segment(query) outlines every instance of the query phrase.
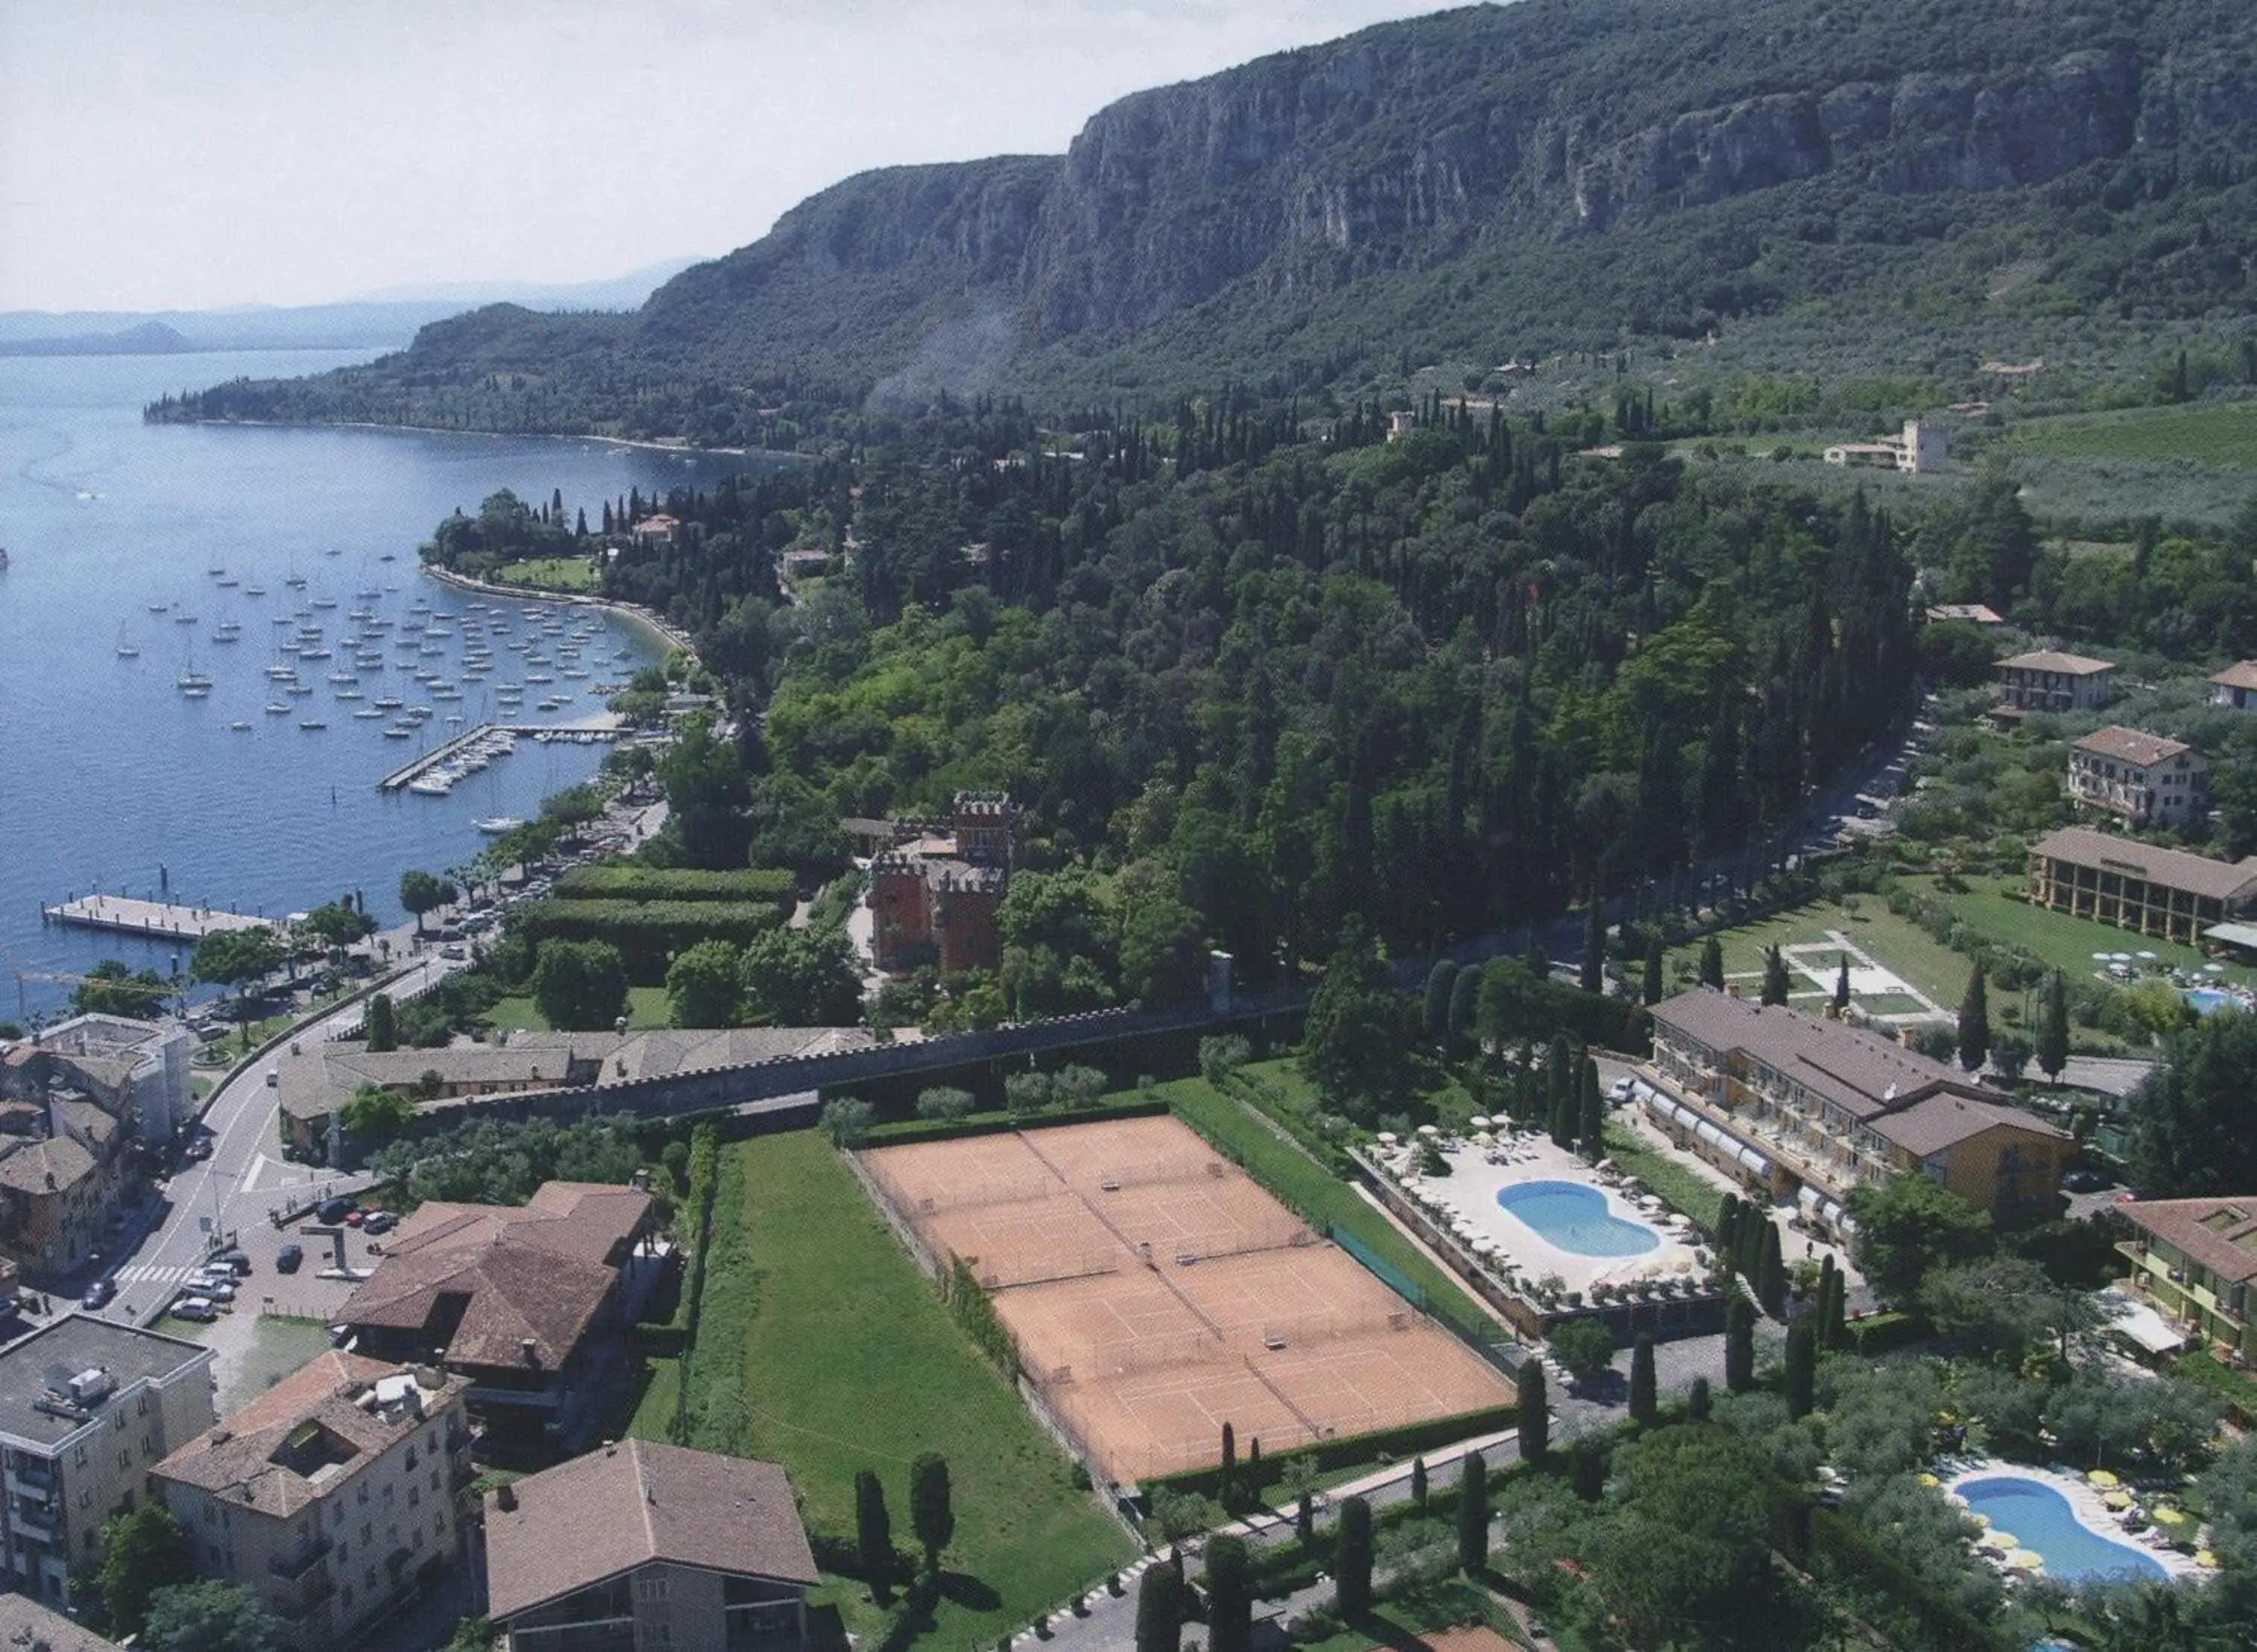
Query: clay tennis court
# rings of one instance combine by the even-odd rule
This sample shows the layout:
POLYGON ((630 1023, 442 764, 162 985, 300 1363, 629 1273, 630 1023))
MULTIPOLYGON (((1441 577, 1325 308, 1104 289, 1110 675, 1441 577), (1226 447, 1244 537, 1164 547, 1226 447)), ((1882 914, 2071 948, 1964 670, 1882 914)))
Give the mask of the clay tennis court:
POLYGON ((1031 1380, 1106 1478, 1121 1484, 1215 1462, 1222 1423, 1231 1423, 1243 1452, 1258 1438, 1267 1451, 1485 1408, 1510 1398, 1498 1373, 1305 1225, 1177 1119, 1151 1116, 871 1150, 861 1162, 896 1212, 938 1256, 962 1259, 989 1291, 1031 1380))

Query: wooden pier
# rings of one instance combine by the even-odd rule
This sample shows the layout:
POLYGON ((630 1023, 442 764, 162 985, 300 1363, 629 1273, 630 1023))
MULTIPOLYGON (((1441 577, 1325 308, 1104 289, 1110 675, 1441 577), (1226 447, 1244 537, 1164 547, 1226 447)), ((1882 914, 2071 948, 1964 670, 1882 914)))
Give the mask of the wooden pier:
POLYGON ((193 942, 214 933, 279 926, 279 921, 223 910, 166 904, 119 895, 96 894, 39 907, 44 921, 123 934, 193 942))

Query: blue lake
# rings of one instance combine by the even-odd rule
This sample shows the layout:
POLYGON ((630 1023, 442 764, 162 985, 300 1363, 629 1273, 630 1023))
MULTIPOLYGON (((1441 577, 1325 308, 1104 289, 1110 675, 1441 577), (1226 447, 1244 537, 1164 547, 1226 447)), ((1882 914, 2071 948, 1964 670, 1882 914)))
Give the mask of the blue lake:
POLYGON ((1612 1216, 1602 1194, 1595 1190, 1567 1182, 1538 1180, 1502 1188, 1496 1196, 1499 1206, 1557 1249, 1588 1257, 1611 1258, 1639 1254, 1659 1246, 1659 1235, 1648 1225, 1612 1216))
MULTIPOLYGON (((0 1020, 18 1014, 18 973, 81 973, 103 956, 166 971, 175 949, 42 924, 39 906, 99 888, 279 915, 360 890, 375 913, 396 922, 398 875, 410 866, 444 871, 477 853, 476 818, 534 814, 541 798, 592 773, 603 748, 527 742, 442 798, 378 793, 379 777, 449 731, 444 715, 534 724, 568 722, 603 710, 597 684, 621 681, 658 653, 646 630, 606 615, 578 645, 588 675, 554 682, 575 697, 545 714, 506 640, 524 640, 555 604, 506 603, 513 630, 488 639, 488 672, 466 674, 464 613, 476 598, 421 575, 415 548, 442 517, 505 487, 598 517, 604 499, 719 478, 735 462, 582 441, 340 429, 145 426, 139 408, 159 393, 245 376, 297 375, 365 358, 367 351, 0 359, 0 540, 12 563, 0 580, 0 1020), (363 671, 357 702, 328 681, 356 608, 383 617, 385 667, 363 671), (291 714, 270 714, 280 639, 320 623, 333 659, 297 664, 313 695, 287 697, 291 714), (385 720, 351 716, 383 695, 435 707, 420 736, 387 740, 385 720), (436 609, 459 618, 421 642, 439 652, 403 655, 397 640, 436 609), (463 697, 433 701, 409 668, 438 671, 463 697), (213 680, 208 697, 187 698, 176 682, 188 667, 213 680), (513 679, 529 690, 513 714, 495 691, 513 679)), ((67 999, 66 985, 21 981, 23 1008, 51 1014, 67 999)))

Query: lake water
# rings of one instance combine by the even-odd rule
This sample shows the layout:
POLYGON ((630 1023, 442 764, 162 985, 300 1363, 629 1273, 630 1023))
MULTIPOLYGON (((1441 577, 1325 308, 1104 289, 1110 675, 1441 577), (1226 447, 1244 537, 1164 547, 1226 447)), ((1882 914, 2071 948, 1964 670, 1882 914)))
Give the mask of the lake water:
MULTIPOLYGON (((575 441, 354 430, 145 426, 139 408, 159 393, 235 378, 310 373, 365 354, 295 353, 0 359, 0 537, 12 564, 0 577, 0 1020, 18 1015, 18 973, 81 973, 104 956, 166 972, 178 949, 42 924, 39 907, 98 888, 275 915, 362 891, 373 914, 396 922, 399 873, 413 866, 443 872, 478 852, 477 818, 534 814, 541 798, 592 773, 604 748, 526 742, 442 797, 379 793, 379 777, 455 731, 445 717, 561 724, 602 710, 598 684, 620 681, 658 654, 647 632, 606 614, 570 660, 541 625, 561 604, 499 601, 506 632, 465 594, 421 575, 415 548, 443 515, 506 487, 598 517, 605 498, 718 478, 731 462, 575 441), (397 717, 354 717, 382 696, 433 710, 415 736, 386 738, 397 717), (279 650, 316 625, 328 660, 279 650), (285 663, 313 692, 290 695, 267 671, 285 663), (185 672, 210 678, 209 695, 191 698, 178 685, 185 672), (435 672, 463 697, 436 697, 417 671, 435 672), (551 658, 534 666, 508 645, 531 642, 551 658), (499 695, 504 681, 526 690, 518 711, 499 695), (542 694, 567 694, 552 712, 536 710, 542 694), (364 631, 354 610, 391 623, 364 631)), ((34 1015, 62 1007, 67 986, 25 980, 20 1001, 34 1015)))

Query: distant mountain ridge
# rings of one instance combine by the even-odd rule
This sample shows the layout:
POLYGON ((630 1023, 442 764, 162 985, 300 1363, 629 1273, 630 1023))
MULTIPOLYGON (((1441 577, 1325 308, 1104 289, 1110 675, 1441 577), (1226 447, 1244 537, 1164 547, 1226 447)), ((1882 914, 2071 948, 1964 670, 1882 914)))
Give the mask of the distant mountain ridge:
POLYGON ((1293 384, 1322 385, 1411 351, 1492 360, 1516 345, 1603 345, 1629 334, 1696 337, 1726 321, 1800 305, 1837 314, 1909 298, 1978 311, 1999 266, 2020 266, 2012 302, 2027 314, 2107 306, 2127 316, 2246 313, 2257 251, 2257 38, 2243 0, 1525 0, 1393 24, 1119 101, 1095 114, 1063 157, 1014 157, 862 173, 794 207, 763 239, 669 280, 632 319, 584 323, 497 307, 428 328, 397 367, 335 386, 364 413, 414 378, 514 372, 517 416, 562 425, 618 415, 591 376, 673 378, 689 401, 696 386, 785 382, 915 399, 935 389, 1186 385, 1271 363, 1293 384))

